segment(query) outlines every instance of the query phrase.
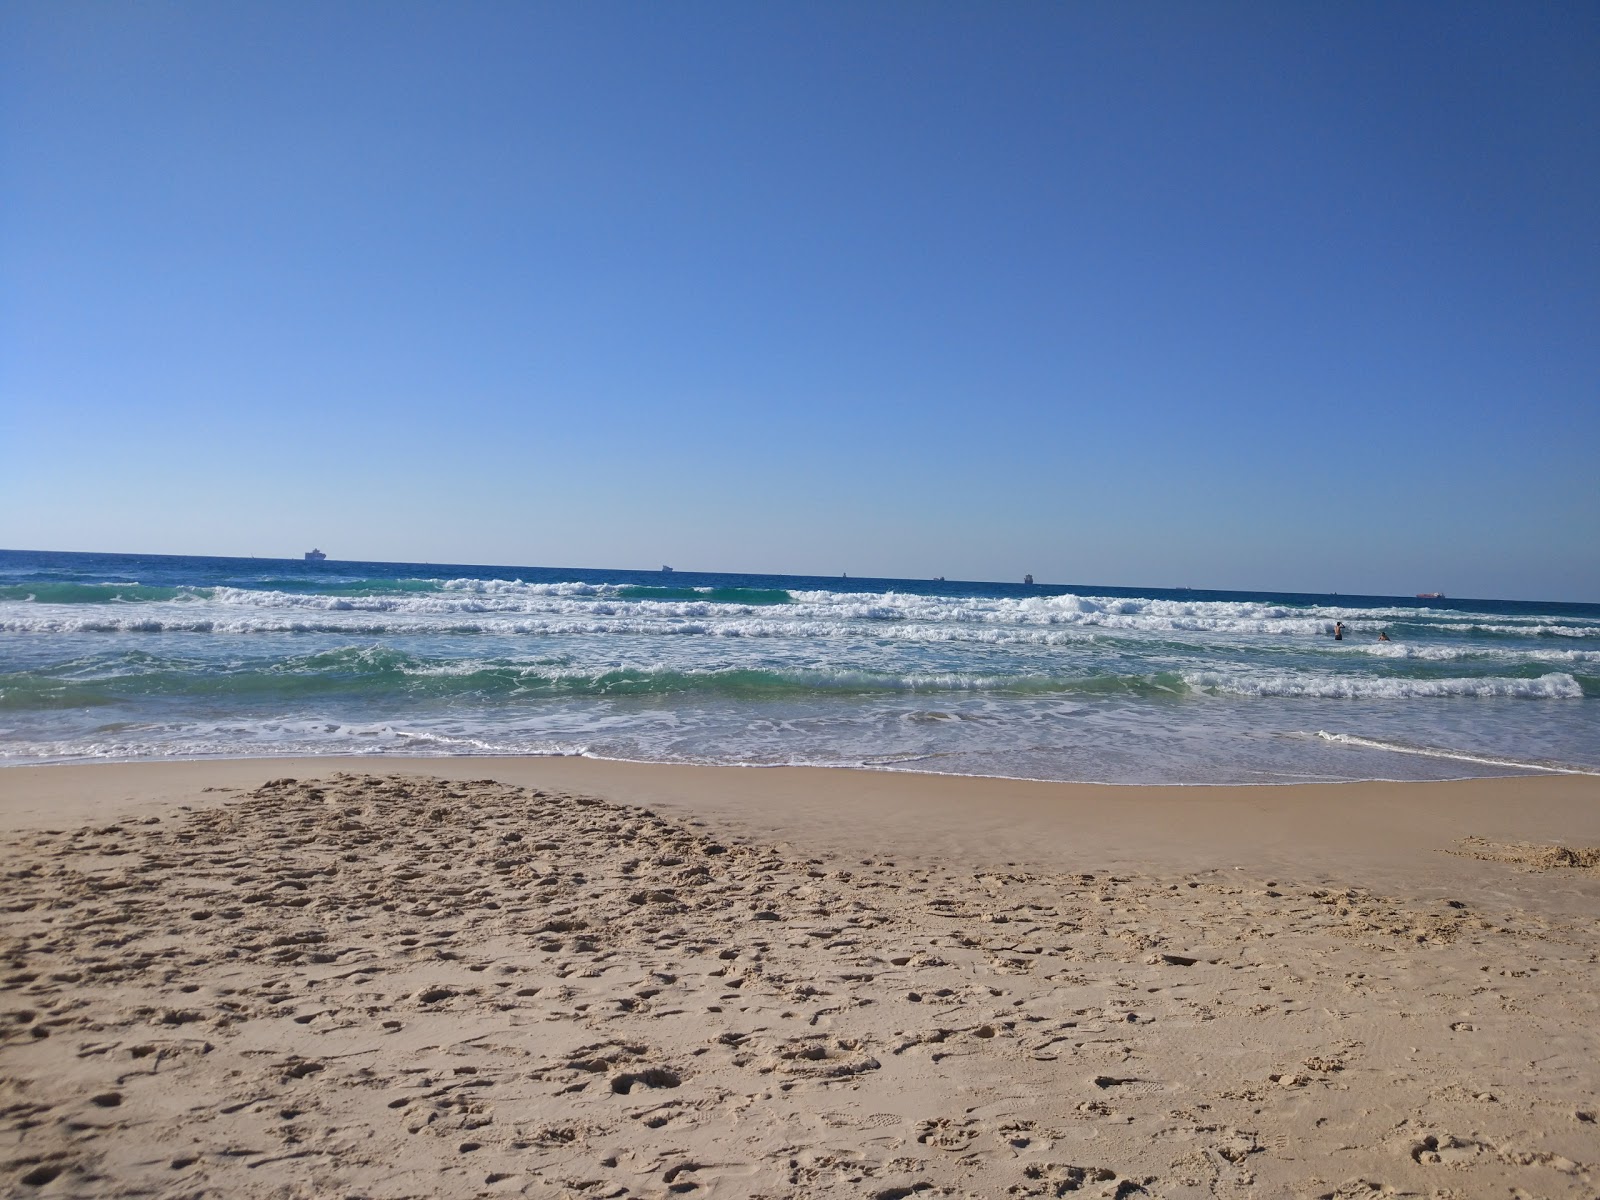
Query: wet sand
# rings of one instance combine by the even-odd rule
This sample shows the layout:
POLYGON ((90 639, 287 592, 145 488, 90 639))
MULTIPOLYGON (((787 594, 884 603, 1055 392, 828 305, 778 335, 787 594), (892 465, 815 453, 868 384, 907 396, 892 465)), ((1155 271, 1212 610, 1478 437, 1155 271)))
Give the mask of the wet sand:
POLYGON ((1255 788, 1114 788, 844 771, 668 767, 572 760, 320 759, 0 769, 0 830, 5 842, 0 1013, 0 1179, 23 1195, 536 1196, 1586 1196, 1600 1186, 1600 778, 1575 777, 1255 788))

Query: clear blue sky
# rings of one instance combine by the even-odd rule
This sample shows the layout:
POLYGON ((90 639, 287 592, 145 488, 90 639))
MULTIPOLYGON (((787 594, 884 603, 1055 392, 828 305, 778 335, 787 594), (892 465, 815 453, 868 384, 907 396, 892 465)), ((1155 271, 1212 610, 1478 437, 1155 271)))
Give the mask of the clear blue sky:
POLYGON ((513 3, 9 3, 0 12, 0 547, 295 556, 316 543, 336 557, 987 578, 1600 600, 1600 5, 1576 4, 513 3))

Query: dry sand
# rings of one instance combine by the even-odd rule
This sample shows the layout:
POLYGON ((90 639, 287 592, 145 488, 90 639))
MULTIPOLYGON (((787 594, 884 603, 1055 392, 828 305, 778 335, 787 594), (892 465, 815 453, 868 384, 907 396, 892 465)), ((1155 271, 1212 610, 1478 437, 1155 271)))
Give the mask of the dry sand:
POLYGON ((1577 778, 1253 789, 1102 788, 851 772, 670 768, 555 760, 319 761, 11 768, 0 772, 0 827, 5 844, 0 1014, 0 1181, 16 1195, 311 1196, 1263 1196, 1593 1197, 1600 1193, 1600 867, 1600 779, 1577 778))

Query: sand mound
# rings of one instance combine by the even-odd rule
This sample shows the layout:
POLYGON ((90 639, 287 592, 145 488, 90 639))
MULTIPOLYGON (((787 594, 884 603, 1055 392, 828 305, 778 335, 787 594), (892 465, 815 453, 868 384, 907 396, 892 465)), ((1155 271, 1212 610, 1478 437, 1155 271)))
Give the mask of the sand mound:
POLYGON ((1488 861, 1507 862, 1542 871, 1564 868, 1589 869, 1600 868, 1600 847, 1570 847, 1562 845, 1538 845, 1527 843, 1494 843, 1478 837, 1460 838, 1460 849, 1450 853, 1488 861))

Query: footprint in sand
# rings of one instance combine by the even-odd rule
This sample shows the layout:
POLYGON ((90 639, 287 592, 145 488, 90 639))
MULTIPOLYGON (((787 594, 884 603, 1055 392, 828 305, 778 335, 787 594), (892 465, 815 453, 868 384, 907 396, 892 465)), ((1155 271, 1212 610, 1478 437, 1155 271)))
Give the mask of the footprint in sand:
POLYGON ((975 1120, 956 1121, 948 1118, 934 1118, 923 1123, 915 1139, 920 1143, 948 1152, 960 1152, 968 1148, 977 1137, 982 1129, 975 1120))
MULTIPOLYGON (((1024 1169, 1024 1183, 1008 1190, 1012 1195, 1024 1197, 1047 1196, 1059 1197, 1068 1193, 1082 1190, 1085 1186, 1096 1183, 1110 1183, 1117 1180, 1117 1173, 1105 1167, 1050 1163, 1034 1163, 1024 1169)), ((1124 1181, 1128 1186, 1125 1190, 1122 1186, 1106 1190, 1105 1194, 1118 1197, 1144 1190, 1130 1181, 1124 1181)))

